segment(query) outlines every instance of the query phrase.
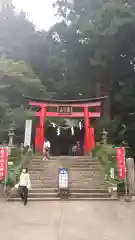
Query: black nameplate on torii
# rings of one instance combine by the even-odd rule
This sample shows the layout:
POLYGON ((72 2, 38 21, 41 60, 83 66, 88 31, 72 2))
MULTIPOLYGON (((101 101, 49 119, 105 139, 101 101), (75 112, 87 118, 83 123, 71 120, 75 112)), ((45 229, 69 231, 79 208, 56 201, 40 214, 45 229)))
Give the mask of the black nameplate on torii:
POLYGON ((72 114, 72 106, 58 106, 57 109, 57 113, 62 114, 72 114))

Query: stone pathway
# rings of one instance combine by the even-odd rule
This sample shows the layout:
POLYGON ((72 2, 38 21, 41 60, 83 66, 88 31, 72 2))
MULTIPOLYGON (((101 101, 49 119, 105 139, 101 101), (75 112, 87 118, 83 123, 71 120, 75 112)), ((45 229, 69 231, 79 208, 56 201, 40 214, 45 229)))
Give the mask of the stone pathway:
POLYGON ((25 207, 20 202, 12 203, 2 202, 1 200, 0 205, 0 238, 3 240, 60 240, 135 240, 135 202, 130 203, 118 202, 53 202, 29 203, 29 205, 25 207))

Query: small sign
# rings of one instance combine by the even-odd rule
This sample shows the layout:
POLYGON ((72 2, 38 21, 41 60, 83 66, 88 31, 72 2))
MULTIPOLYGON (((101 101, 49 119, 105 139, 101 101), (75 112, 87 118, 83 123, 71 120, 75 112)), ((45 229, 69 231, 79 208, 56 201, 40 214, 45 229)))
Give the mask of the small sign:
POLYGON ((8 147, 0 147, 0 180, 3 180, 6 176, 7 170, 7 166, 8 152, 8 147))
POLYGON ((111 168, 110 171, 110 175, 111 179, 114 179, 115 177, 114 168, 111 168))
POLYGON ((60 114, 72 114, 72 107, 70 106, 58 106, 57 108, 57 112, 60 114))
POLYGON ((67 189, 68 187, 68 173, 67 169, 63 168, 61 170, 60 168, 59 175, 59 189, 67 189))
POLYGON ((11 166, 15 163, 12 162, 8 162, 8 166, 11 166))

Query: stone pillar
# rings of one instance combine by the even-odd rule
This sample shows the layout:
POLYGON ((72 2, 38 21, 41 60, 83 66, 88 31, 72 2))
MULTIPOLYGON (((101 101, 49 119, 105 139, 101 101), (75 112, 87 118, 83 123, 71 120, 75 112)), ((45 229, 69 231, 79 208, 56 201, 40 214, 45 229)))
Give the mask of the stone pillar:
POLYGON ((127 158, 126 161, 127 174, 128 180, 129 192, 129 196, 131 196, 135 195, 135 168, 134 159, 130 158, 127 158))

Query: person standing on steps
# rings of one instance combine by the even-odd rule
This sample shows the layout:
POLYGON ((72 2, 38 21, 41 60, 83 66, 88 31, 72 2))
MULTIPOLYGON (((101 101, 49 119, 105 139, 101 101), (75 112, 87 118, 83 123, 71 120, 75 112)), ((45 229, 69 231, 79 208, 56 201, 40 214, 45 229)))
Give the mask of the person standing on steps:
POLYGON ((30 176, 28 172, 28 170, 29 169, 26 168, 22 169, 22 172, 20 176, 19 185, 18 183, 19 187, 19 190, 20 196, 24 203, 24 205, 27 205, 28 199, 28 190, 30 189, 31 185, 30 176))
POLYGON ((72 144, 72 155, 75 156, 76 156, 77 151, 77 147, 75 143, 73 146, 72 144))
POLYGON ((43 156, 44 154, 43 160, 48 159, 49 159, 50 155, 50 148, 51 146, 50 141, 46 140, 44 143, 43 148, 43 156))

